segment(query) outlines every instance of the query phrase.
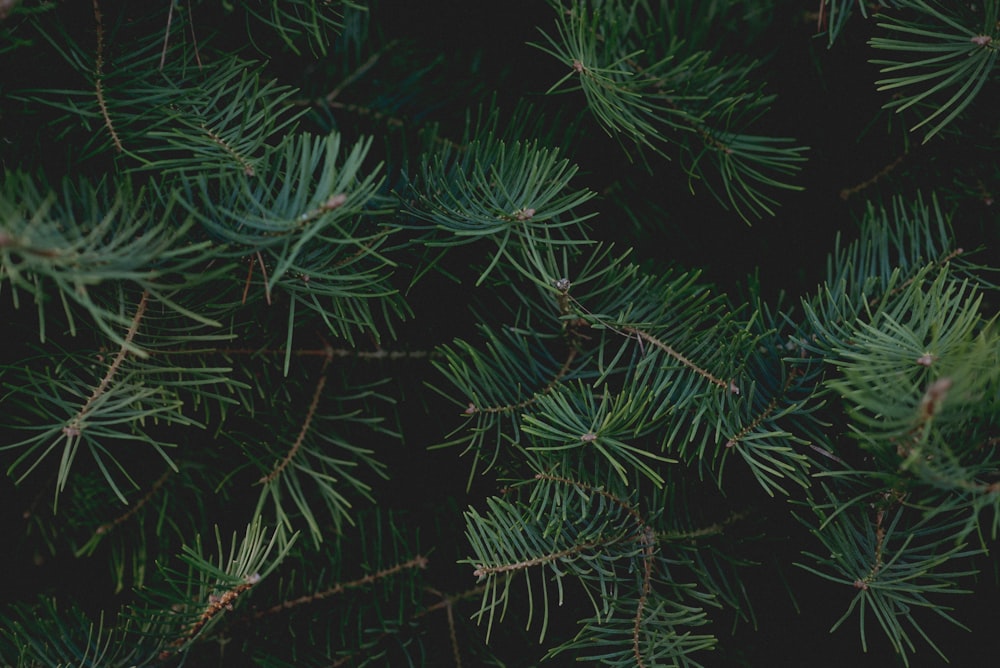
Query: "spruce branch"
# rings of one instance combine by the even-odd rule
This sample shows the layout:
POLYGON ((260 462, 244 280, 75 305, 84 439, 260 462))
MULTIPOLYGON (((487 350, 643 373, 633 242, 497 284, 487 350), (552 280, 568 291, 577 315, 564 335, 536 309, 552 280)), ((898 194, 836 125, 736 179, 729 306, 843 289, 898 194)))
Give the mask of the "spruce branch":
POLYGON ((428 557, 421 555, 417 555, 411 559, 379 570, 352 581, 336 584, 330 587, 292 599, 288 599, 268 608, 255 611, 248 619, 256 621, 266 617, 294 609, 300 606, 313 604, 330 597, 339 595, 347 591, 366 587, 410 569, 426 569, 428 565, 428 557))
POLYGON ((133 609, 132 613, 137 620, 145 620, 175 629, 174 636, 165 643, 158 657, 161 662, 190 649, 191 645, 219 623, 226 612, 231 611, 242 599, 277 567, 289 552, 297 536, 285 534, 280 528, 269 535, 267 529, 257 516, 247 527, 241 540, 234 532, 227 554, 220 533, 216 527, 216 554, 214 558, 206 556, 200 539, 192 546, 185 546, 180 560, 188 566, 187 573, 164 568, 165 583, 160 590, 152 589, 145 593, 149 607, 133 609), (174 606, 162 608, 170 600, 175 600, 174 606), (178 606, 176 599, 177 594, 184 595, 178 606))
MULTIPOLYGON (((947 513, 937 513, 921 519, 906 521, 912 511, 897 507, 893 512, 877 510, 874 523, 864 512, 839 513, 826 519, 816 535, 830 551, 828 557, 806 552, 817 566, 799 563, 800 567, 829 581, 851 588, 855 594, 846 612, 836 622, 831 630, 837 629, 857 610, 862 647, 868 650, 866 615, 872 614, 905 665, 909 665, 909 653, 916 649, 908 628, 920 635, 939 656, 944 655, 923 629, 917 616, 932 613, 947 622, 961 626, 938 601, 942 596, 969 593, 957 585, 976 573, 960 565, 980 551, 949 541, 950 531, 964 522, 947 513)), ((821 520, 826 513, 815 508, 821 520)))
POLYGON ((298 435, 283 459, 277 463, 273 469, 258 481, 259 484, 267 485, 280 475, 285 468, 289 465, 301 447, 317 409, 321 395, 326 383, 327 378, 324 372, 330 360, 329 356, 324 362, 322 373, 316 384, 311 401, 308 408, 298 435))
POLYGON ((95 403, 101 399, 107 390, 109 385, 115 377, 123 361, 132 349, 130 345, 139 327, 146 309, 149 295, 148 291, 144 291, 142 294, 122 344, 101 380, 79 411, 69 420, 62 430, 67 439, 79 438, 85 422, 95 403))
POLYGON ((736 60, 716 64, 708 50, 699 50, 695 41, 680 40, 661 27, 682 22, 680 16, 689 9, 661 5, 659 13, 648 3, 596 3, 576 0, 567 9, 562 2, 551 2, 557 12, 556 37, 541 31, 547 43, 532 45, 561 61, 570 71, 548 89, 547 94, 583 91, 589 109, 609 133, 667 157, 671 144, 682 155, 691 181, 705 179, 710 190, 723 205, 730 206, 745 221, 773 214, 777 200, 767 191, 799 188, 786 181, 799 170, 806 148, 792 145, 793 140, 752 134, 745 131, 767 109, 773 97, 749 90, 749 76, 756 66, 736 60))
POLYGON ((839 193, 840 199, 847 200, 863 191, 876 185, 904 163, 905 160, 910 156, 910 152, 904 152, 883 167, 868 179, 852 186, 842 188, 839 193))
POLYGON ((910 128, 912 132, 930 124, 923 140, 924 144, 955 120, 970 104, 992 77, 1000 48, 994 40, 1000 37, 1000 1, 987 0, 979 7, 966 12, 959 2, 951 6, 932 4, 923 0, 906 0, 898 5, 915 13, 915 20, 907 20, 892 12, 882 14, 879 26, 888 30, 894 37, 875 37, 869 42, 874 48, 884 51, 901 52, 904 56, 893 59, 878 59, 872 61, 882 66, 881 73, 895 75, 877 81, 879 91, 900 90, 902 96, 886 103, 885 107, 901 112, 911 107, 923 106, 927 109, 923 119, 910 128), (907 94, 903 89, 915 91, 907 94))
POLYGON ((111 119, 103 89, 104 43, 105 36, 102 16, 98 0, 92 0, 93 11, 96 28, 96 49, 94 61, 94 82, 96 98, 107 130, 118 153, 122 153, 124 148, 111 119))
POLYGON ((97 527, 94 532, 91 542, 108 533, 117 527, 133 518, 141 512, 144 506, 150 502, 167 482, 172 474, 175 473, 172 469, 168 469, 158 478, 153 482, 146 494, 133 504, 128 511, 97 527))
POLYGON ((698 366, 688 358, 663 341, 648 333, 633 327, 626 326, 621 329, 626 333, 634 335, 639 339, 666 353, 670 357, 711 383, 728 391, 733 394, 740 395, 740 390, 733 380, 727 382, 718 378, 706 370, 698 366))

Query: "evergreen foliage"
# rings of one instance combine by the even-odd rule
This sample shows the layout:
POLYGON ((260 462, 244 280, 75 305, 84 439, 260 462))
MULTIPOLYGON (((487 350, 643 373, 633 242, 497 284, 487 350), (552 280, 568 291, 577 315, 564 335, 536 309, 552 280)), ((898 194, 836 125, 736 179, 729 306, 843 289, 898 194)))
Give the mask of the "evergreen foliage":
POLYGON ((785 0, 557 0, 504 7, 508 23, 473 3, 402 9, 389 2, 56 2, 0 0, 0 328, 0 428, 6 580, 0 600, 0 664, 14 666, 258 666, 545 665, 660 666, 805 665, 834 645, 844 661, 923 666, 994 641, 976 606, 999 590, 995 553, 1000 545, 1000 332, 997 326, 997 101, 1000 2, 817 0, 811 13, 785 0), (810 95, 832 106, 846 82, 852 119, 809 111, 810 95))

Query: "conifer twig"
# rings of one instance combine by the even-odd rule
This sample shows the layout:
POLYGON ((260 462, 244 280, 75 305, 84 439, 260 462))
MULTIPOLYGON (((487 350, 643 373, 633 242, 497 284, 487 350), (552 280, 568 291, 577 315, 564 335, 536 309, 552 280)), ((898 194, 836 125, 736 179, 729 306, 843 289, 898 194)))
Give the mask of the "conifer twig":
POLYGON ((571 347, 566 359, 554 376, 544 387, 527 398, 514 404, 486 407, 478 407, 470 402, 464 411, 464 415, 506 413, 520 410, 535 403, 542 397, 550 393, 558 387, 560 381, 567 374, 578 354, 576 347, 571 347))
POLYGON ((83 421, 96 401, 105 393, 130 350, 130 343, 134 338, 147 306, 149 293, 147 289, 142 295, 131 324, 121 345, 118 352, 97 387, 95 387, 91 395, 74 417, 69 420, 62 430, 67 437, 74 437, 79 436, 83 428, 83 421))
MULTIPOLYGON (((301 427, 296 439, 282 460, 276 464, 272 471, 258 481, 261 484, 267 485, 277 478, 281 473, 292 461, 302 446, 316 412, 322 392, 326 384, 327 376, 323 372, 316 384, 312 399, 301 427)), ((329 361, 329 357, 324 365, 324 371, 329 361)))
POLYGON ((586 483, 555 475, 543 473, 537 473, 533 478, 537 480, 545 480, 556 482, 575 487, 586 493, 595 494, 599 495, 603 497, 622 508, 637 524, 642 530, 648 525, 637 509, 620 498, 602 489, 597 488, 586 483))
POLYGON ((635 336, 639 339, 647 342, 661 350, 684 366, 710 381, 711 383, 723 388, 734 394, 740 394, 740 390, 733 380, 727 382, 715 376, 710 372, 700 367, 688 358, 663 341, 644 331, 630 326, 625 326, 621 328, 627 333, 635 336))
POLYGON ((361 588, 405 571, 415 569, 425 570, 428 565, 428 558, 423 555, 417 555, 411 559, 380 570, 349 582, 339 583, 320 591, 303 595, 293 599, 286 600, 268 608, 256 611, 249 619, 256 620, 305 605, 315 603, 330 597, 344 593, 349 590, 361 588))
POLYGON ((326 95, 324 99, 328 104, 332 104, 342 91, 361 77, 378 62, 381 57, 398 43, 398 40, 391 40, 380 50, 375 53, 371 56, 348 76, 337 86, 326 95))
MULTIPOLYGON (((481 584, 457 594, 446 594, 432 587, 425 587, 425 590, 441 599, 435 603, 409 616, 409 621, 413 622, 441 609, 447 609, 460 601, 479 596, 487 589, 487 584, 481 584)), ((350 654, 343 656, 332 664, 330 668, 336 668, 350 664, 354 659, 363 654, 363 649, 350 654)), ((375 647, 391 635, 390 632, 383 631, 371 645, 375 647)))
POLYGON ((449 630, 449 634, 456 668, 462 668, 461 655, 456 631, 452 601, 446 601, 445 609, 449 630))
POLYGON ((239 164, 244 174, 248 177, 254 177, 256 173, 253 165, 248 158, 244 156, 236 149, 229 144, 225 139, 202 123, 200 128, 210 140, 218 146, 235 161, 239 164))
POLYGON ((112 520, 101 525, 94 531, 94 536, 103 535, 132 518, 150 501, 154 498, 159 491, 166 483, 173 471, 169 467, 153 484, 145 495, 141 498, 131 507, 125 512, 112 520))
POLYGON ((583 551, 603 545, 606 541, 588 541, 576 544, 568 548, 522 561, 494 566, 480 566, 474 570, 473 575, 477 578, 516 571, 525 570, 532 567, 541 565, 567 557, 579 554, 583 551))
POLYGON ((885 514, 885 509, 879 509, 876 514, 876 541, 874 557, 874 561, 870 571, 863 579, 859 578, 853 583, 855 588, 862 590, 869 590, 869 584, 875 580, 883 564, 884 559, 883 554, 883 550, 884 540, 886 532, 883 526, 883 521, 885 514))
POLYGON ((95 69, 94 73, 96 97, 106 126, 112 139, 117 152, 122 153, 124 149, 111 120, 103 90, 104 38, 104 31, 101 11, 98 0, 92 1, 96 26, 96 38, 95 69))
POLYGON ((876 184, 899 166, 906 159, 909 154, 908 152, 904 152, 868 179, 854 186, 844 188, 839 192, 840 199, 845 200, 858 193, 876 184))
POLYGON ((783 382, 780 392, 775 395, 768 403, 765 407, 749 424, 744 427, 736 434, 726 441, 725 448, 731 448, 735 446, 748 434, 755 429, 767 419, 777 409, 779 398, 786 394, 794 379, 802 374, 798 368, 793 368, 783 382))
POLYGON ((655 531, 650 526, 644 526, 641 539, 643 547, 642 553, 643 557, 643 573, 642 588, 638 603, 633 626, 633 651, 638 668, 646 668, 639 645, 640 639, 640 630, 647 599, 651 589, 652 563, 656 541, 655 531))
POLYGON ((243 593, 250 589, 261 580, 260 574, 254 573, 247 576, 244 581, 224 591, 220 594, 210 594, 206 605, 199 617, 184 633, 173 640, 167 648, 160 652, 158 659, 162 661, 169 659, 173 655, 187 642, 194 639, 205 626, 224 611, 231 610, 237 598, 243 593))

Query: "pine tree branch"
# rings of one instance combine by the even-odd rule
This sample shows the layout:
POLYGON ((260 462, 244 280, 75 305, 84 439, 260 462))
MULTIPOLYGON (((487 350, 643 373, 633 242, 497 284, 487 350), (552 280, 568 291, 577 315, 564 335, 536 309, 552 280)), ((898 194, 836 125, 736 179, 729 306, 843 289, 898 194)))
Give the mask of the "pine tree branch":
POLYGON ((151 486, 147 493, 134 504, 129 510, 110 521, 99 526, 94 532, 93 540, 97 537, 108 533, 138 514, 144 506, 153 499, 174 472, 173 469, 168 468, 151 486))
POLYGON ((551 380, 543 387, 524 400, 513 404, 483 407, 478 407, 471 401, 463 412, 465 415, 488 414, 500 414, 517 412, 535 403, 542 397, 552 392, 558 388, 561 381, 569 371, 578 354, 577 348, 570 347, 566 358, 551 380))
POLYGON ((255 573, 246 577, 244 582, 225 590, 220 594, 210 594, 206 604, 198 619, 180 636, 176 638, 160 653, 159 658, 161 662, 169 659, 177 653, 183 646, 191 641, 211 622, 225 611, 231 611, 238 597, 249 590, 260 581, 261 576, 255 573))
POLYGON ((309 605, 346 592, 373 584, 408 570, 417 569, 426 569, 428 565, 428 557, 421 555, 417 555, 411 559, 380 570, 349 582, 339 583, 322 590, 283 601, 271 607, 254 612, 246 621, 256 621, 266 617, 291 610, 305 605, 309 605))
MULTIPOLYGON (((432 587, 425 587, 425 591, 429 592, 441 600, 416 612, 409 617, 408 621, 414 622, 442 609, 446 610, 446 615, 450 614, 450 634, 454 629, 453 625, 454 617, 451 611, 456 603, 475 597, 480 596, 487 590, 488 584, 482 584, 456 594, 446 594, 432 587)), ((341 657, 331 664, 329 668, 337 668, 349 665, 364 654, 371 654, 394 634, 387 631, 382 633, 370 644, 369 648, 360 650, 341 657)), ((453 655, 457 655, 457 649, 453 651, 453 655)))
POLYGON ((534 480, 546 480, 572 486, 588 494, 595 494, 607 499, 625 511, 637 525, 637 539, 641 544, 642 578, 632 632, 632 645, 636 663, 639 668, 647 667, 640 646, 640 639, 643 616, 652 586, 653 563, 658 536, 654 529, 648 524, 633 505, 606 491, 583 482, 549 474, 538 473, 534 476, 534 480))
POLYGON ((327 381, 325 371, 332 358, 328 356, 324 361, 323 368, 314 389, 313 395, 297 437, 283 459, 266 475, 259 480, 259 484, 267 485, 276 479, 295 457, 304 442, 317 409, 320 398, 327 381))
POLYGON ((525 570, 537 566, 543 565, 569 557, 576 556, 588 550, 608 544, 608 539, 588 541, 577 543, 567 548, 514 563, 501 564, 494 566, 482 565, 473 570, 473 576, 478 578, 491 577, 502 574, 525 570))
POLYGON ((619 507, 627 513, 637 525, 640 534, 646 530, 649 526, 636 508, 631 504, 615 495, 610 493, 603 489, 595 487, 587 483, 555 475, 543 473, 535 473, 534 480, 545 480, 555 482, 574 487, 588 494, 595 494, 603 497, 619 507))
POLYGON ((719 535, 723 534, 728 527, 736 523, 752 516, 752 510, 743 510, 732 513, 722 521, 687 531, 669 531, 657 532, 657 539, 667 541, 693 541, 700 538, 719 535))
MULTIPOLYGON (((919 279, 920 275, 912 275, 899 285, 885 293, 871 297, 868 301, 869 308, 875 307, 881 302, 886 301, 896 295, 904 292, 911 287, 915 281, 919 279)), ((934 266, 945 267, 953 260, 965 252, 963 248, 957 247, 942 257, 934 261, 934 266)))
POLYGON ((238 149, 229 144, 225 139, 202 123, 199 127, 206 136, 215 144, 221 148, 223 152, 233 158, 242 168, 244 174, 248 177, 253 177, 257 174, 251 161, 240 153, 238 149))
POLYGON ((841 200, 848 200, 853 196, 875 185, 880 181, 891 173, 905 161, 910 154, 907 150, 881 169, 868 179, 856 185, 841 189, 839 196, 841 200))
POLYGON ((854 582, 854 587, 858 589, 867 590, 870 584, 876 579, 881 568, 884 562, 883 552, 883 548, 886 530, 882 523, 885 518, 886 509, 880 507, 876 513, 876 524, 874 557, 872 566, 870 571, 863 579, 859 579, 854 582))
POLYGON ((640 635, 644 612, 651 589, 652 570, 656 538, 654 530, 647 525, 641 533, 642 557, 642 570, 643 574, 634 622, 632 636, 633 651, 638 668, 647 668, 640 646, 640 635))
POLYGON ((708 371, 700 367, 688 358, 663 341, 644 331, 630 326, 625 326, 621 328, 627 335, 633 335, 637 338, 648 343, 661 350, 687 368, 718 386, 733 394, 740 395, 740 390, 733 379, 727 382, 717 377, 708 371))
POLYGON ((95 57, 94 76, 95 93, 105 125, 111 137, 117 152, 122 153, 124 148, 112 122, 103 90, 104 42, 105 37, 101 10, 98 0, 92 0, 96 30, 96 36, 97 40, 95 57))
POLYGON ((345 88, 349 86, 366 74, 385 54, 391 50, 398 44, 398 40, 391 40, 384 46, 370 57, 343 80, 322 99, 327 103, 331 105, 345 88))
POLYGON ((74 417, 69 420, 62 430, 67 439, 78 438, 84 428, 84 422, 92 407, 103 395, 113 380, 126 356, 133 351, 131 343, 137 332, 147 306, 149 293, 146 289, 142 295, 133 318, 118 352, 98 385, 94 388, 93 392, 74 417))
POLYGON ((456 668, 462 668, 462 663, 461 656, 455 624, 453 608, 452 602, 448 601, 445 607, 449 631, 449 638, 451 642, 452 650, 456 668))

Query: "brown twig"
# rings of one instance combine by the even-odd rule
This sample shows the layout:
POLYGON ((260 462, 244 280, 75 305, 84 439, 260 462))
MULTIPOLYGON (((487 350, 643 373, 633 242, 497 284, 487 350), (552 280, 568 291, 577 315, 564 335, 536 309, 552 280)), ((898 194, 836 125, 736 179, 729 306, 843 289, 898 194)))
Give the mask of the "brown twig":
POLYGON ((192 39, 195 57, 199 70, 204 67, 200 58, 200 52, 196 35, 194 29, 194 25, 193 14, 190 2, 190 0, 187 0, 188 12, 188 22, 192 39))
POLYGON ((622 328, 627 334, 633 335, 661 350, 684 366, 718 386, 734 394, 741 394, 734 381, 725 381, 715 376, 708 371, 700 367, 668 344, 648 333, 635 327, 626 326, 622 328))
POLYGON ((385 45, 381 50, 375 53, 348 76, 336 87, 325 96, 324 100, 329 104, 333 103, 342 91, 357 80, 376 64, 381 57, 398 43, 398 40, 392 40, 385 45))
POLYGON ((873 186, 897 168, 905 159, 910 153, 904 152, 893 161, 885 166, 870 178, 863 182, 854 186, 846 187, 841 190, 839 195, 842 200, 847 200, 852 196, 868 188, 873 186))
POLYGON ((885 509, 879 509, 876 514, 876 541, 874 557, 874 562, 869 572, 863 579, 859 578, 853 583, 855 588, 862 590, 868 590, 870 583, 874 581, 878 574, 883 564, 883 554, 884 540, 886 532, 883 526, 883 522, 885 515, 885 509))
POLYGON ((96 26, 96 39, 97 37, 95 60, 95 91, 98 103, 105 123, 117 152, 121 153, 124 149, 111 120, 103 90, 103 76, 104 32, 101 12, 98 0, 93 0, 93 7, 96 26))
POLYGON ((747 517, 752 513, 748 510, 731 513, 728 517, 721 521, 689 531, 662 532, 657 536, 664 540, 676 540, 693 541, 698 538, 722 534, 727 527, 747 517))
POLYGON ((577 348, 570 348, 566 359, 554 376, 543 388, 529 397, 517 403, 499 406, 485 407, 479 407, 470 402, 463 413, 467 415, 504 413, 515 412, 533 404, 543 396, 555 390, 561 380, 568 372, 578 353, 577 348))
POLYGON ((327 380, 327 376, 323 373, 318 380, 314 392, 312 399, 298 436, 285 456, 273 469, 270 473, 260 479, 258 483, 266 485, 275 480, 294 458, 299 450, 309 430, 312 421, 315 415, 323 389, 327 380))
POLYGON ((605 541, 589 541, 577 544, 568 548, 522 561, 513 563, 494 566, 480 566, 474 570, 473 574, 476 578, 523 570, 562 559, 605 544, 605 541))
POLYGON ((643 547, 643 574, 642 589, 637 606, 633 627, 633 652, 638 668, 646 668, 640 647, 640 634, 642 619, 648 596, 651 590, 652 564, 656 542, 656 533, 650 526, 644 526, 641 539, 643 547))
POLYGON ((174 2, 171 0, 169 3, 167 22, 165 27, 163 44, 159 66, 159 70, 162 71, 164 66, 169 42, 169 35, 172 24, 174 9, 174 2))
MULTIPOLYGON (((159 66, 161 72, 164 66, 169 42, 169 35, 172 24, 174 9, 174 4, 172 1, 168 12, 167 23, 164 34, 163 46, 159 66)), ((193 16, 190 0, 187 1, 187 14, 194 51, 195 57, 199 70, 203 69, 196 35, 194 31, 193 16)))
POLYGON ((209 138, 214 143, 237 162, 246 176, 251 177, 255 176, 255 170, 249 159, 245 157, 229 144, 226 140, 203 124, 200 125, 202 130, 209 138))
POLYGON ((345 593, 349 590, 361 588, 405 571, 415 569, 427 569, 428 558, 420 554, 413 558, 359 578, 350 582, 340 583, 323 590, 284 601, 268 608, 257 611, 248 619, 256 620, 293 609, 298 607, 315 603, 330 597, 345 593))
POLYGON ((254 586, 260 581, 260 576, 256 573, 246 577, 243 582, 219 594, 210 594, 206 605, 198 620, 194 622, 184 634, 178 637, 165 649, 157 656, 160 661, 168 659, 173 655, 186 643, 194 639, 203 628, 216 617, 224 611, 233 609, 234 602, 240 595, 254 586))
POLYGON ((125 512, 114 519, 99 526, 94 532, 95 536, 102 535, 107 533, 136 515, 146 504, 150 502, 165 484, 173 472, 173 469, 167 469, 153 484, 147 493, 125 512))
POLYGON ((452 601, 447 601, 445 608, 449 630, 449 634, 456 668, 461 668, 462 664, 460 650, 458 642, 454 618, 453 607, 452 601))
POLYGON ((147 306, 149 293, 144 290, 130 326, 119 350, 102 379, 91 395, 74 417, 69 420, 62 430, 65 435, 70 438, 79 436, 84 427, 84 420, 95 403, 107 390, 130 350, 130 344, 137 332, 147 306))

